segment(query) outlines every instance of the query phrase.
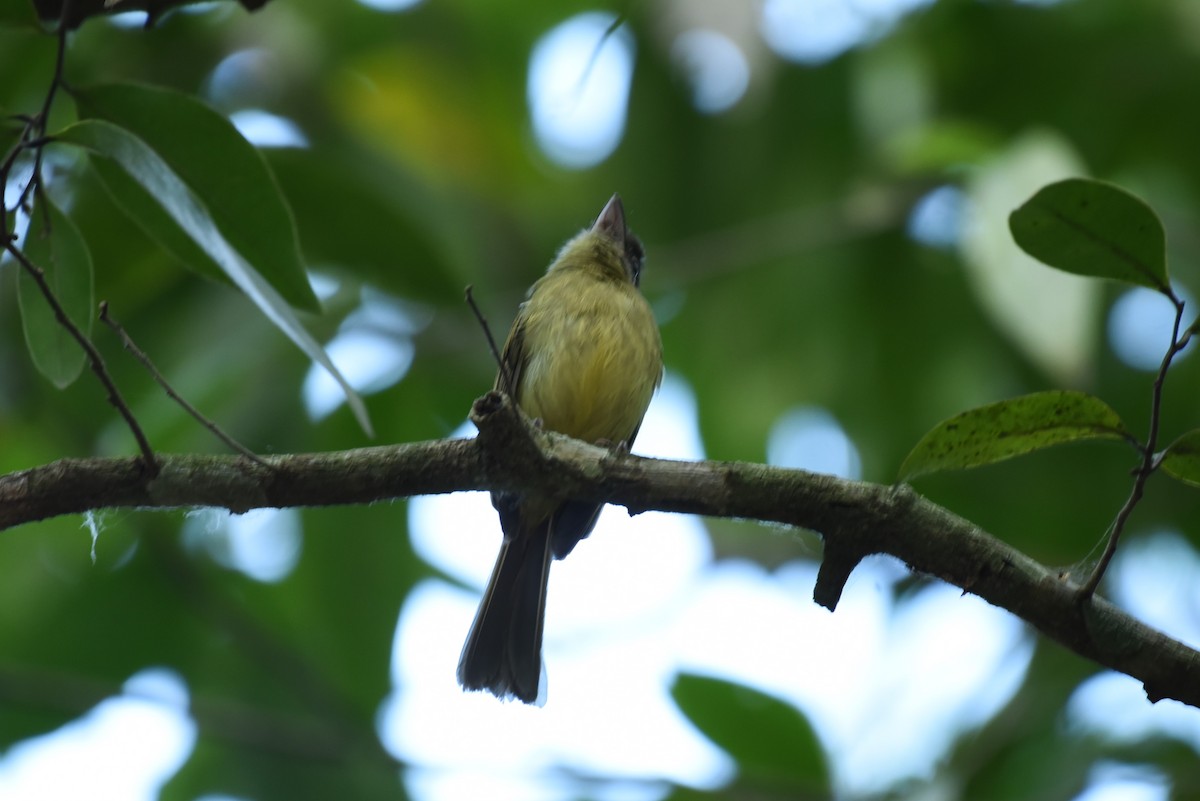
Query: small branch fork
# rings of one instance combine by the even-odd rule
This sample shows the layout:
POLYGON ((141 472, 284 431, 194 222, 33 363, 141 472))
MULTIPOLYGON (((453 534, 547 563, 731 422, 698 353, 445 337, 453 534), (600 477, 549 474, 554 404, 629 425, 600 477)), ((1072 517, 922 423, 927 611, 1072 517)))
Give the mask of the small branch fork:
POLYGON ((44 271, 32 263, 21 250, 16 247, 9 238, 3 244, 5 250, 11 254, 36 283, 47 302, 51 307, 59 323, 87 354, 89 365, 107 392, 107 399, 117 410, 128 424, 141 452, 144 469, 153 477, 159 472, 159 464, 145 435, 107 370, 101 354, 83 332, 71 321, 46 280, 44 271))
MULTIPOLYGON (((20 194, 14 206, 14 210, 30 211, 33 194, 41 192, 41 172, 44 146, 49 141, 46 136, 46 127, 53 103, 59 89, 64 83, 65 54, 67 46, 68 26, 65 22, 71 13, 71 0, 64 0, 61 19, 57 32, 57 46, 53 76, 40 110, 36 115, 19 117, 25 124, 21 135, 0 165, 0 188, 7 188, 11 171, 21 153, 28 149, 34 152, 34 165, 30 179, 20 194)), ((7 216, 0 223, 0 230, 6 243, 10 242, 12 234, 7 229, 7 216)), ((9 209, 4 208, 5 216, 9 209)))
MULTIPOLYGON (((0 164, 0 193, 8 186, 13 169, 22 152, 33 151, 33 165, 31 175, 11 210, 6 206, 0 210, 0 245, 34 281, 59 323, 85 352, 91 369, 105 389, 108 401, 116 408, 130 429, 140 449, 144 472, 153 478, 159 471, 159 464, 146 437, 108 372, 101 354, 78 326, 69 318, 46 278, 45 272, 31 261, 16 244, 16 234, 8 228, 8 212, 24 211, 27 215, 33 213, 36 199, 43 195, 42 171, 44 146, 51 140, 46 136, 46 128, 56 95, 64 83, 64 70, 72 0, 64 0, 57 35, 57 48, 53 76, 39 112, 33 116, 23 118, 25 125, 19 138, 0 164)), ((50 230, 48 218, 46 230, 50 230)))
POLYGON ((1156 452, 1159 437, 1163 387, 1167 372, 1173 360, 1189 343, 1192 331, 1180 332, 1184 312, 1185 302, 1169 286, 1162 291, 1174 306, 1175 312, 1171 342, 1163 358, 1153 384, 1149 429, 1146 444, 1139 446, 1142 460, 1134 472, 1134 484, 1130 494, 1114 520, 1104 552, 1088 579, 1079 589, 1080 602, 1086 602, 1093 596, 1114 554, 1126 524, 1133 510, 1143 497, 1146 483, 1149 477, 1159 466, 1162 456, 1156 452))

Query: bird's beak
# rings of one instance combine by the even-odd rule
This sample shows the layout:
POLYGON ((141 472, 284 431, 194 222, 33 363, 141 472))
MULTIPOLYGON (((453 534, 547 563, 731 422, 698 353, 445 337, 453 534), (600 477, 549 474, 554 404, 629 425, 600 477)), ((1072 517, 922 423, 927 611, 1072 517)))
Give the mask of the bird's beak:
POLYGON ((591 230, 603 234, 616 243, 619 249, 623 252, 625 247, 626 232, 625 217, 622 203, 619 195, 614 193, 597 218, 591 230))

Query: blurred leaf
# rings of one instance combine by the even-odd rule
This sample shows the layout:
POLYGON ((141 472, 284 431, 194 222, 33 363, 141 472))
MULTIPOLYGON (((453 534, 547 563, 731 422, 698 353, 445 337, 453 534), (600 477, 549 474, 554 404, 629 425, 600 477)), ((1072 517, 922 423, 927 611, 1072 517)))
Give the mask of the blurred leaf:
POLYGON ((304 251, 311 263, 344 267, 375 286, 404 297, 433 300, 457 299, 462 291, 420 223, 398 205, 396 196, 377 187, 368 176, 360 175, 347 163, 338 163, 332 154, 320 155, 307 149, 273 148, 264 153, 295 214, 304 251))
POLYGON ((994 463, 1016 456, 1067 442, 1096 439, 1121 439, 1129 436, 1126 428, 1114 410, 1098 398, 1076 391, 1048 391, 997 402, 962 413, 941 423, 923 437, 904 460, 899 472, 898 481, 909 481, 916 477, 938 471, 969 468, 994 463))
POLYGON ((723 801, 729 798, 731 794, 721 791, 708 791, 700 790, 684 786, 675 786, 672 790, 662 801, 723 801))
POLYGON ((1059 134, 1034 129, 1011 142, 1002 152, 971 173, 966 185, 970 218, 963 232, 962 247, 972 292, 995 325, 1037 366, 1050 374, 1056 385, 1081 386, 1090 374, 1097 345, 1097 331, 1103 286, 1098 282, 1047 268, 1015 245, 1007 220, 1009 213, 1047 180, 1083 172, 1083 163, 1073 144, 1059 134))
POLYGON ((1013 238, 1024 251, 1048 265, 1064 271, 1086 276, 1115 279, 1164 291, 1168 289, 1164 228, 1159 218, 1145 202, 1115 185, 1090 179, 1072 178, 1045 186, 1009 217, 1013 238))
POLYGON ((336 76, 331 95, 349 125, 434 185, 455 182, 476 192, 501 193, 511 199, 514 191, 529 181, 527 142, 522 139, 524 107, 512 84, 498 84, 491 64, 473 64, 456 54, 412 40, 402 50, 389 43, 358 54, 345 73, 336 76))
POLYGON ((1171 736, 1164 732, 1146 733, 1146 735, 1131 742, 1103 743, 1105 758, 1130 765, 1152 765, 1168 777, 1172 799, 1200 800, 1200 774, 1196 770, 1197 750, 1190 737, 1177 735, 1171 736))
POLYGON ((28 0, 0 0, 0 26, 25 27, 38 27, 37 19, 32 2, 28 0))
POLYGON ((951 755, 942 764, 941 775, 954 777, 960 798, 976 801, 1010 801, 1014 799, 1036 798, 1040 801, 1069 801, 1082 791, 1097 755, 1092 739, 1082 726, 1064 726, 1064 712, 1080 683, 1095 673, 1094 669, 1052 643, 1039 639, 1019 690, 998 714, 981 727, 959 737, 951 755))
MULTIPOLYGON (((67 517, 39 524, 23 548, 20 539, 5 546, 5 557, 23 555, 29 558, 15 570, 27 572, 34 563, 43 567, 39 574, 18 582, 29 605, 17 613, 0 614, 0 633, 5 641, 5 665, 22 670, 31 678, 40 677, 45 693, 57 699, 48 709, 62 723, 83 713, 105 696, 119 693, 123 681, 151 664, 187 673, 201 654, 209 669, 227 668, 231 674, 247 670, 246 656, 222 648, 220 637, 204 630, 178 587, 174 586, 138 541, 133 525, 107 527, 101 520, 96 563, 91 562, 89 540, 80 530, 78 518, 67 517), (137 620, 137 626, 113 626, 112 620, 137 620)), ((37 731, 19 731, 5 709, 0 721, 6 743, 13 736, 29 736, 37 731)), ((20 572, 5 576, 6 583, 19 579, 20 572)))
POLYGON ((1186 433, 1178 438, 1167 447, 1162 457, 1161 466, 1168 474, 1185 483, 1195 486, 1200 487, 1200 428, 1186 433))
POLYGON ((222 590, 218 604, 205 600, 205 607, 233 604, 254 629, 238 626, 252 640, 270 639, 270 649, 254 655, 267 668, 248 677, 230 676, 224 684, 196 688, 196 711, 205 700, 217 700, 206 709, 220 713, 224 695, 241 699, 249 722, 266 724, 228 727, 232 720, 222 716, 197 717, 202 736, 191 759, 163 790, 163 799, 192 799, 215 793, 266 801, 340 798, 397 799, 404 797, 398 766, 386 756, 374 730, 380 707, 392 686, 389 665, 394 643, 397 611, 415 580, 429 575, 429 569, 413 555, 404 532, 402 506, 376 505, 304 510, 303 555, 293 571, 279 582, 254 582, 229 571, 195 571, 209 580, 208 591, 222 590), (296 684, 271 673, 273 667, 318 683, 324 694, 337 699, 337 716, 306 703, 299 709, 277 710, 263 702, 264 691, 254 685, 265 677, 290 688, 296 684), (357 531, 353 548, 329 534, 338 530, 357 531))
POLYGON ((274 584, 254 584, 245 589, 243 597, 261 612, 264 625, 277 632, 291 632, 298 651, 332 683, 364 722, 373 721, 392 686, 388 667, 393 651, 397 615, 408 591, 420 579, 432 575, 428 565, 413 555, 405 530, 403 505, 304 509, 305 537, 301 562, 284 581, 274 584), (355 547, 347 547, 328 533, 340 530, 355 530, 355 547))
POLYGON ((84 120, 69 127, 55 136, 55 140, 77 145, 115 162, 159 202, 165 210, 225 272, 276 326, 313 360, 325 367, 341 386, 361 426, 370 435, 372 431, 362 400, 332 363, 322 347, 304 328, 286 302, 223 237, 205 208, 172 171, 144 142, 121 128, 100 120, 84 120))
POLYGON ((332 731, 284 730, 276 741, 251 742, 254 736, 272 737, 275 733, 268 731, 257 732, 246 726, 240 737, 226 740, 201 737, 188 761, 163 787, 160 801, 190 801, 204 797, 225 797, 255 799, 259 801, 323 801, 340 798, 351 798, 361 801, 400 801, 406 798, 399 769, 363 758, 333 758, 320 750, 324 742, 337 741, 337 733, 332 731), (312 742, 304 743, 307 734, 312 742))
POLYGON ((725 751, 737 762, 740 776, 750 782, 773 786, 786 786, 811 792, 828 791, 829 778, 825 755, 808 721, 795 707, 751 688, 717 679, 689 674, 680 674, 671 689, 672 696, 681 710, 708 738, 725 751))
POLYGON ((962 120, 934 120, 927 125, 905 131, 889 143, 888 150, 900 169, 918 174, 963 164, 979 163, 1003 146, 1004 142, 998 133, 962 120))
MULTIPOLYGON (((221 234, 292 306, 318 312, 320 305, 312 291, 299 248, 298 237, 290 211, 275 180, 260 153, 237 130, 229 120, 191 96, 164 89, 132 84, 107 84, 74 91, 81 118, 104 119, 133 134, 149 146, 207 208, 221 234)), ((174 254, 189 259, 188 264, 195 267, 196 251, 174 254)), ((161 226, 162 219, 155 217, 151 222, 161 226)))
POLYGON ((1094 755, 1083 738, 1064 737, 1061 730, 1047 729, 1028 733, 1023 737, 1013 738, 1005 742, 981 765, 965 784, 962 797, 978 801, 1008 801, 1019 798, 1036 798, 1040 801, 1068 801, 1078 797, 1087 784, 1088 774, 1092 771, 1094 755))
MULTIPOLYGON (((93 264, 87 245, 74 222, 46 198, 35 205, 25 243, 27 257, 44 272, 46 282, 70 320, 87 336, 92 329, 94 305, 93 264)), ((81 346, 60 323, 36 282, 24 269, 20 269, 18 298, 27 345, 33 361, 41 373, 60 389, 65 388, 79 376, 87 356, 81 346)))

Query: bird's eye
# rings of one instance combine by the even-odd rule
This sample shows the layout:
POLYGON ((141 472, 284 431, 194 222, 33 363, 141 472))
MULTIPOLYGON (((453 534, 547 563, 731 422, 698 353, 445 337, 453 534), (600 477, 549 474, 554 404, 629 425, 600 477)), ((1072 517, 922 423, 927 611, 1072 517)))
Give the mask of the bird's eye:
POLYGON ((626 241, 625 254, 626 265, 632 282, 635 286, 640 286, 640 279, 645 255, 643 246, 638 238, 632 234, 628 232, 626 241))

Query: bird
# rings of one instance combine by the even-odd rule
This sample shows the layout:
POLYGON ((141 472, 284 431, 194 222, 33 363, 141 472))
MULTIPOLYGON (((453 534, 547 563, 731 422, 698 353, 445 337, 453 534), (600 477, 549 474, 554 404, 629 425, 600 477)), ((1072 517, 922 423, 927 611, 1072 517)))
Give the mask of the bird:
MULTIPOLYGON (((544 429, 628 452, 663 376, 662 341, 652 310, 639 288, 645 254, 641 241, 628 229, 622 200, 615 193, 592 224, 565 243, 542 277, 532 285, 519 309, 503 348, 495 386, 544 429)), ((603 504, 551 497, 534 493, 493 492, 492 502, 499 515, 503 539, 494 567, 463 648, 456 677, 465 691, 485 690, 498 697, 540 706, 545 703, 546 683, 541 651, 550 561, 566 557, 593 530, 603 504)))

